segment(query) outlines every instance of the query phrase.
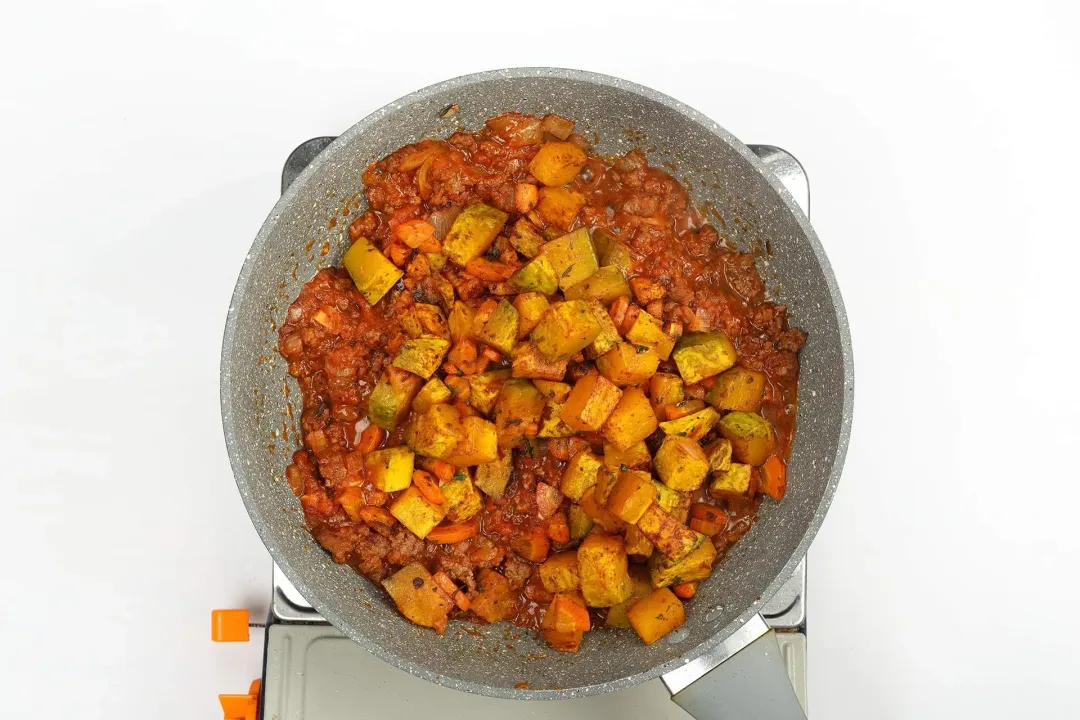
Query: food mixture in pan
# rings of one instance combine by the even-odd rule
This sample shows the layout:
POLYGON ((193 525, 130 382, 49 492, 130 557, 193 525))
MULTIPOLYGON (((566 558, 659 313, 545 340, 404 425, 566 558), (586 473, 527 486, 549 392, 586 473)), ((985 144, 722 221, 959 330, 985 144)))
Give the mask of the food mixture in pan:
POLYGON ((569 119, 508 113, 489 119, 483 129, 403 147, 365 170, 367 211, 351 224, 342 268, 323 269, 304 286, 280 330, 279 347, 303 393, 303 443, 286 473, 315 539, 333 556, 385 588, 405 618, 441 632, 452 618, 537 628, 555 650, 576 652, 586 632, 602 627, 631 628, 649 645, 686 621, 683 607, 733 543, 749 530, 764 496, 780 502, 795 422, 801 330, 787 327, 785 307, 768 301, 751 256, 737 252, 693 206, 685 188, 636 150, 618 158, 595 155, 569 119))

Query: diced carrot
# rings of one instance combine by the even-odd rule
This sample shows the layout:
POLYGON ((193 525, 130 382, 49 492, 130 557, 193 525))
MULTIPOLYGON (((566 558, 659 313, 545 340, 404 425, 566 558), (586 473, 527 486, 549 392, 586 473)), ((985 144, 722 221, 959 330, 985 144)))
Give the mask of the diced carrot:
POLYGON ((712 521, 695 518, 691 518, 688 524, 690 528, 700 533, 709 537, 715 536, 723 530, 725 526, 712 521))
POLYGON ((531 562, 538 563, 546 559, 550 546, 550 542, 546 530, 541 527, 536 527, 525 533, 515 536, 510 543, 512 549, 521 557, 531 562))
POLYGON ((690 517, 722 524, 726 524, 727 520, 727 514, 722 508, 705 503, 693 503, 690 508, 690 517))
POLYGON ((591 620, 587 608, 571 596, 559 592, 555 597, 546 611, 541 624, 541 629, 559 632, 589 631, 591 625, 591 620))
POLYGON ((692 582, 690 583, 683 583, 673 586, 672 591, 678 597, 682 599, 691 599, 696 593, 697 583, 692 582))
POLYGON ((480 257, 469 260, 465 267, 465 272, 480 280, 487 282, 499 282, 508 280, 515 271, 517 269, 506 263, 493 261, 480 257))
POLYGON ((464 541, 479 534, 479 522, 475 519, 471 519, 466 521, 451 524, 441 525, 431 530, 428 534, 426 539, 432 542, 443 544, 451 544, 464 541))
POLYGON ((452 597, 459 589, 452 579, 443 571, 439 570, 432 575, 432 578, 437 586, 447 595, 452 597))
POLYGON ((433 475, 423 470, 415 470, 412 475, 412 481, 425 499, 434 504, 441 505, 446 501, 438 484, 433 475))
POLYGON ((498 363, 502 361, 502 355, 495 349, 489 346, 483 346, 482 355, 490 360, 491 362, 498 363))
POLYGON ((698 383, 707 391, 711 389, 714 386, 719 377, 714 375, 703 379, 698 383))
POLYGON ((380 428, 374 425, 370 425, 362 431, 359 440, 356 445, 356 449, 363 454, 367 454, 379 448, 383 442, 384 436, 384 431, 380 428))
POLYGON ((398 225, 395 229, 395 236, 403 242, 407 246, 414 249, 419 248, 429 240, 435 238, 435 228, 431 223, 418 219, 412 219, 398 225))
POLYGON ((442 246, 439 240, 433 236, 427 240, 421 245, 419 246, 418 250, 425 253, 438 253, 442 251, 442 246))
POLYGON ((533 209, 537 203, 538 199, 538 189, 536 185, 525 183, 517 183, 515 186, 515 209, 517 213, 522 214, 527 213, 533 209))
POLYGON ((391 354, 395 354, 403 344, 405 340, 404 334, 399 332, 394 335, 387 343, 386 348, 387 352, 391 354))
POLYGON ((563 544, 568 543, 570 539, 570 532, 567 518, 564 512, 560 511, 552 515, 548 523, 548 535, 550 539, 556 543, 563 544))
POLYGON ((567 438, 552 438, 548 443, 548 452, 558 460, 567 461, 571 458, 569 443, 567 438))
POLYGON ((777 501, 781 501, 786 492, 786 467, 783 461, 774 454, 766 460, 761 470, 759 490, 777 501))
POLYGON ((453 596, 454 601, 458 608, 463 611, 468 611, 471 606, 471 602, 468 596, 464 592, 459 590, 460 591, 455 592, 453 596))
POLYGON ((399 267, 404 267, 408 262, 413 250, 402 242, 394 240, 390 242, 387 252, 389 258, 393 263, 399 267))
POLYGON ((424 458, 420 461, 422 467, 436 476, 440 482, 444 484, 451 481, 456 471, 455 467, 446 461, 433 458, 424 458))
POLYGON ((621 327, 626 313, 629 306, 629 299, 625 296, 620 296, 613 301, 609 309, 609 313, 616 327, 621 327))
POLYGON ((622 335, 625 335, 633 325, 637 317, 642 311, 638 305, 631 304, 628 307, 623 317, 621 324, 617 324, 617 328, 622 335))
POLYGON ((397 522, 395 517, 387 510, 384 508, 372 505, 366 505, 355 510, 355 516, 357 520, 361 521, 370 526, 380 525, 386 527, 391 527, 397 522))

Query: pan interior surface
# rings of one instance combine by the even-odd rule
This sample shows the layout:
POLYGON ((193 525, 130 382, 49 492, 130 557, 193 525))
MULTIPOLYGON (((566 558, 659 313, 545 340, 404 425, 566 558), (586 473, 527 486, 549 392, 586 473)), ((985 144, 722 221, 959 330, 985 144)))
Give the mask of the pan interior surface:
POLYGON ((286 192, 263 225, 241 273, 229 311, 222 356, 222 410, 227 445, 238 487, 259 534, 288 577, 324 617, 370 652, 416 675, 456 688, 489 695, 535 699, 572 697, 616 689, 647 680, 697 657, 739 628, 791 573, 817 529, 838 479, 846 446, 852 399, 851 357, 846 321, 833 276, 814 233, 787 193, 746 148, 707 118, 659 93, 613 78, 571 70, 519 69, 461 77, 409 95, 364 119, 327 148, 286 192), (578 654, 555 653, 531 632, 503 623, 492 625, 453 622, 442 637, 406 622, 380 588, 347 567, 335 564, 306 531, 299 503, 285 480, 284 469, 298 446, 299 393, 276 349, 277 330, 302 286, 322 267, 339 263, 348 243, 345 231, 349 221, 340 211, 363 200, 361 175, 368 164, 404 144, 479 128, 487 117, 511 110, 542 115, 551 112, 571 118, 602 154, 621 154, 640 146, 653 166, 665 163, 674 176, 690 185, 694 203, 708 203, 718 230, 745 250, 763 247, 767 238, 773 255, 758 265, 774 299, 789 304, 792 325, 804 328, 810 337, 802 352, 798 429, 790 461, 788 491, 783 503, 763 502, 760 518, 688 604, 685 628, 651 646, 644 646, 632 631, 590 633, 578 654), (452 118, 439 117, 450 104, 460 108, 452 118))

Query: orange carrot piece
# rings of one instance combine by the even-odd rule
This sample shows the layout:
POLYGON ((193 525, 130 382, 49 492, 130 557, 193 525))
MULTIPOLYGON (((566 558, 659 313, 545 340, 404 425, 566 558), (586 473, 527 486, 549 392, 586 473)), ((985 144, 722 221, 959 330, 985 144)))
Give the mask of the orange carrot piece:
POLYGON ((489 346, 483 346, 482 355, 492 362, 497 363, 502 362, 502 355, 495 349, 489 346))
POLYGON ((559 592, 554 598, 547 610, 541 624, 542 629, 558 632, 588 631, 591 626, 591 620, 587 609, 574 598, 559 592))
POLYGON ((513 273, 515 272, 516 268, 506 263, 489 260, 485 258, 479 257, 468 261, 465 267, 465 272, 480 280, 488 282, 500 282, 508 280, 513 273))
POLYGON ((697 583, 692 582, 690 583, 683 583, 675 585, 672 589, 673 593, 678 597, 682 599, 691 599, 696 593, 697 583))
POLYGON ((452 579, 443 571, 439 570, 431 576, 438 587, 451 598, 459 589, 452 579))
POLYGON ((698 518, 691 518, 688 524, 691 529, 709 537, 715 536, 721 532, 727 524, 722 525, 712 521, 698 518))
POLYGON ((367 454, 379 448, 383 442, 384 436, 384 431, 380 428, 374 425, 370 425, 362 431, 359 440, 356 445, 356 449, 363 454, 367 454))
POLYGON ((695 503, 691 505, 690 512, 690 517, 721 524, 726 524, 727 520, 727 514, 722 508, 705 503, 695 503))
POLYGON ((629 299, 625 296, 620 296, 613 301, 609 308, 609 313, 616 327, 621 327, 626 313, 629 306, 629 299))
POLYGON ((413 483, 424 497, 426 499, 433 504, 442 505, 445 500, 440 488, 433 475, 423 470, 414 470, 412 477, 413 483))
POLYGON ((387 342, 386 349, 388 353, 393 354, 397 353, 397 352, 404 343, 405 337, 403 333, 397 333, 387 342))
POLYGON ((432 542, 443 544, 453 544, 474 537, 479 534, 479 525, 478 521, 473 519, 458 523, 441 525, 431 530, 428 534, 426 539, 432 542))
POLYGON ((421 462, 422 467, 436 476, 441 483, 444 484, 451 481, 456 471, 453 465, 443 460, 432 458, 423 458, 421 462))
POLYGON ((392 527, 397 521, 395 517, 386 509, 378 506, 368 505, 359 508, 355 510, 355 515, 357 519, 370 526, 377 525, 392 527))
POLYGON ((563 544, 568 543, 570 539, 570 531, 567 518, 564 512, 560 511, 552 515, 548 523, 548 535, 551 540, 556 543, 563 544))
POLYGON ((458 608, 463 611, 468 611, 471 606, 471 601, 467 595, 462 591, 459 590, 453 594, 453 599, 458 608))
POLYGON ((546 559, 551 544, 546 531, 543 527, 536 527, 526 533, 513 537, 510 543, 511 547, 519 556, 531 562, 538 563, 546 559))
POLYGON ((783 461, 774 454, 766 460, 761 471, 759 490, 777 501, 781 501, 786 492, 786 467, 783 461))
POLYGON ((395 229, 395 236, 409 247, 415 249, 419 248, 431 239, 435 239, 435 228, 432 224, 420 219, 413 219, 400 224, 395 229))

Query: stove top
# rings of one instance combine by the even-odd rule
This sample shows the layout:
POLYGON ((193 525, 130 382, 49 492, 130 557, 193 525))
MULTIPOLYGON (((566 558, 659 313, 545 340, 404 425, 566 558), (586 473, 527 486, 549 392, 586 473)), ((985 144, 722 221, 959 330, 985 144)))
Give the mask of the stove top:
MULTIPOLYGON (((761 611, 759 615, 714 652, 656 680, 613 693, 561 701, 529 701, 498 699, 468 694, 419 679, 371 655, 336 630, 311 607, 275 564, 270 614, 266 630, 261 715, 265 720, 339 720, 343 718, 415 718, 437 713, 442 720, 525 717, 594 720, 598 716, 684 719, 690 717, 670 698, 754 640, 765 630, 764 624, 773 629, 799 702, 806 710, 806 559, 761 611)), ((788 152, 770 145, 749 146, 769 167, 809 216, 809 183, 801 164, 788 152)), ((299 145, 288 158, 283 169, 281 191, 285 191, 308 164, 336 138, 319 136, 299 145)))

